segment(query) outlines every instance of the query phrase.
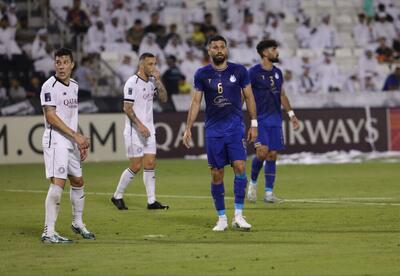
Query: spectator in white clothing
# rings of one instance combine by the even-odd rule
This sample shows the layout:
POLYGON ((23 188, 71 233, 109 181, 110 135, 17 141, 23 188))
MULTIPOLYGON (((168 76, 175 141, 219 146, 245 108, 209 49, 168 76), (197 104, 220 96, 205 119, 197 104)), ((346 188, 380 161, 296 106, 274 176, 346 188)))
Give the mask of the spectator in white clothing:
POLYGON ((297 81, 296 77, 294 76, 292 71, 288 69, 285 69, 284 72, 283 79, 284 77, 283 87, 284 89, 287 94, 292 95, 298 93, 299 84, 297 81))
POLYGON ((280 47, 285 47, 285 45, 281 27, 280 26, 280 21, 277 17, 273 17, 270 24, 264 29, 264 37, 270 39, 277 41, 280 47))
POLYGON ((186 47, 183 44, 180 39, 177 35, 173 35, 168 42, 165 47, 164 50, 165 55, 170 56, 168 55, 172 55, 176 57, 177 61, 179 64, 183 62, 185 58, 186 47))
POLYGON ((321 89, 322 93, 334 92, 342 90, 341 89, 342 77, 338 67, 333 61, 334 53, 332 50, 326 49, 324 52, 324 57, 322 63, 318 66, 317 73, 318 79, 321 83, 321 89))
POLYGON ((119 21, 118 17, 113 17, 112 19, 111 17, 111 22, 105 26, 106 44, 105 46, 107 51, 120 51, 122 50, 129 51, 132 49, 131 48, 130 44, 126 42, 125 37, 125 32, 122 26, 119 25, 119 21))
POLYGON ((180 67, 181 71, 185 76, 186 77, 186 81, 190 84, 193 84, 193 79, 194 75, 198 68, 202 66, 200 59, 196 58, 196 57, 193 52, 194 51, 187 51, 186 53, 186 57, 184 61, 181 65, 180 67))
POLYGON ((310 17, 306 17, 302 24, 296 28, 295 35, 299 48, 310 48, 310 43, 312 34, 314 30, 311 27, 311 19, 310 17))
POLYGON ((250 13, 246 13, 244 16, 244 22, 241 28, 241 30, 246 36, 246 38, 249 38, 253 40, 253 41, 257 41, 260 40, 262 32, 262 30, 260 26, 254 22, 254 18, 252 14, 250 13))
POLYGON ((314 93, 318 92, 319 87, 318 83, 319 84, 315 78, 316 77, 311 74, 311 66, 307 65, 303 65, 302 68, 302 73, 299 78, 298 85, 298 92, 303 94, 314 93))
POLYGON ((159 66, 163 64, 165 64, 165 57, 164 53, 156 42, 156 35, 153 33, 147 33, 142 40, 142 41, 139 48, 139 56, 145 52, 147 52, 151 53, 157 57, 157 62, 159 66))
POLYGON ((322 21, 320 25, 316 28, 316 32, 314 33, 313 34, 310 43, 311 48, 314 49, 324 49, 326 48, 333 49, 339 46, 338 35, 336 28, 332 23, 331 25, 331 18, 329 14, 325 14, 322 18, 322 21))
POLYGON ((367 24, 367 19, 364 13, 360 13, 358 16, 358 22, 354 27, 352 33, 352 35, 355 41, 356 46, 364 48, 367 44, 372 42, 373 38, 372 28, 371 26, 367 24))
POLYGON ((101 19, 97 19, 97 20, 89 29, 87 35, 87 41, 88 45, 86 51, 86 52, 91 53, 99 53, 105 50, 106 36, 104 25, 103 21, 101 19))
POLYGON ((132 59, 130 55, 124 55, 123 60, 122 58, 122 63, 120 63, 117 67, 116 71, 122 82, 120 83, 123 84, 132 76, 133 76, 136 71, 136 69, 134 65, 132 63, 132 59))
POLYGON ((32 44, 31 52, 31 56, 33 60, 37 60, 49 56, 48 54, 48 50, 47 50, 49 46, 48 39, 48 34, 47 29, 43 28, 38 31, 38 32, 32 44))
POLYGON ((240 45, 246 41, 246 37, 244 33, 242 32, 237 28, 233 28, 232 22, 231 21, 227 21, 225 24, 225 28, 223 29, 221 33, 224 38, 228 41, 228 44, 232 42, 233 41, 237 44, 235 45, 240 45))
POLYGON ((392 45, 393 41, 394 38, 395 40, 396 35, 396 31, 393 23, 388 21, 386 13, 378 13, 376 16, 377 19, 375 23, 374 22, 373 31, 374 37, 376 41, 383 36, 386 40, 387 44, 392 45))

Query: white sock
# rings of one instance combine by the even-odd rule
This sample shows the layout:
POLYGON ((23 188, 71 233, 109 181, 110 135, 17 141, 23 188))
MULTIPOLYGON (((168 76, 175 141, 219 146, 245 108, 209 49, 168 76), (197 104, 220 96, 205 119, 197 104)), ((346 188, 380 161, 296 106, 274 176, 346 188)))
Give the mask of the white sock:
POLYGON ((135 173, 128 168, 126 169, 125 169, 121 175, 118 185, 114 194, 114 198, 119 199, 123 198, 123 193, 124 195, 125 190, 134 177, 135 175, 135 173))
POLYGON ((154 203, 156 199, 155 194, 155 171, 153 170, 147 170, 145 169, 143 173, 143 179, 145 186, 148 199, 148 204, 150 204, 154 203))
POLYGON ((235 216, 242 216, 243 210, 241 209, 235 209, 235 216))
POLYGON ((72 224, 76 227, 82 227, 84 226, 82 218, 83 214, 84 204, 85 200, 84 187, 75 187, 71 186, 70 193, 70 198, 72 205, 72 224))
POLYGON ((60 207, 60 203, 62 195, 63 189, 59 186, 54 184, 50 184, 49 188, 45 202, 45 218, 44 235, 49 237, 53 235, 54 235, 55 229, 55 225, 59 211, 60 207))

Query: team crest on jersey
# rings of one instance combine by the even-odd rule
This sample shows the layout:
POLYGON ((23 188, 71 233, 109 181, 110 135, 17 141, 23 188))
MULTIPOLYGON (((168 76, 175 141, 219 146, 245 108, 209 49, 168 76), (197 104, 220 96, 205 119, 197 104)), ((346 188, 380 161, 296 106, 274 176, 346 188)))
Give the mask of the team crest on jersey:
POLYGON ((236 77, 233 75, 231 75, 229 80, 233 83, 236 82, 236 77))
POLYGON ((63 167, 59 167, 58 170, 59 173, 63 174, 65 172, 65 168, 63 167))
POLYGON ((132 95, 133 88, 132 90, 132 88, 128 88, 128 94, 131 95, 132 95))
POLYGON ((138 149, 137 147, 137 152, 140 153, 144 150, 140 147, 138 149))
POLYGON ((277 73, 275 73, 275 79, 279 79, 279 74, 277 73))
POLYGON ((51 94, 50 93, 46 93, 44 94, 45 102, 50 102, 51 100, 51 94))

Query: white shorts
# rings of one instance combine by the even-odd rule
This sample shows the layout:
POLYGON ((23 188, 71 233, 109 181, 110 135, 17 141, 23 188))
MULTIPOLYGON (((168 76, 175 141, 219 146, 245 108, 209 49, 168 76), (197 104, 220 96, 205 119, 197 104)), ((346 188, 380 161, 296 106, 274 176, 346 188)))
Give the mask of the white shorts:
POLYGON ((53 177, 57 178, 66 179, 68 175, 79 177, 83 176, 82 175, 82 171, 80 157, 80 153, 78 149, 58 148, 43 148, 44 157, 46 177, 47 179, 53 177))
POLYGON ((140 137, 134 132, 128 134, 124 133, 126 156, 129 158, 139 157, 143 157, 145 153, 146 154, 156 154, 156 139, 154 134, 152 134, 149 138, 145 138, 141 136, 140 137))

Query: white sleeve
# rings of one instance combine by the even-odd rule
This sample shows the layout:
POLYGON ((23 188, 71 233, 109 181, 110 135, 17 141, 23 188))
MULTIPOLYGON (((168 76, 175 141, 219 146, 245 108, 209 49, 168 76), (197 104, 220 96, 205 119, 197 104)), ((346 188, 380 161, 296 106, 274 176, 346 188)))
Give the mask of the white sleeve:
POLYGON ((41 105, 44 106, 56 106, 56 94, 54 90, 46 82, 42 87, 41 94, 40 92, 41 105))
POLYGON ((135 88, 131 81, 127 81, 125 84, 124 89, 124 101, 130 102, 134 102, 135 100, 135 88))

